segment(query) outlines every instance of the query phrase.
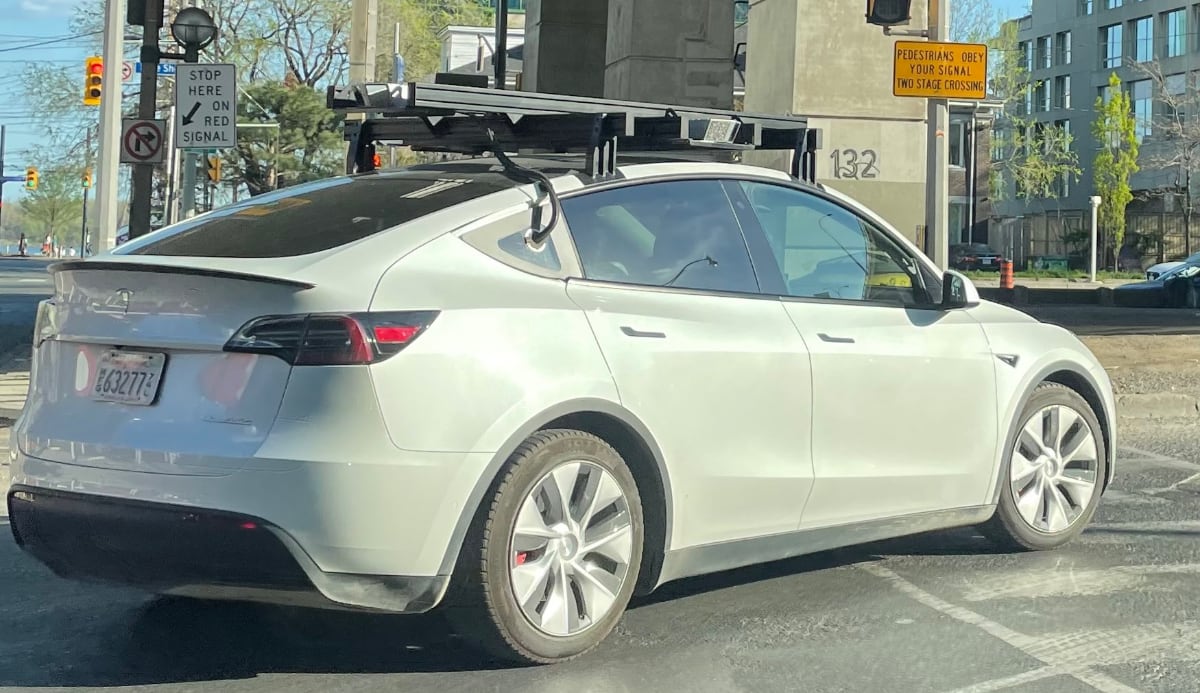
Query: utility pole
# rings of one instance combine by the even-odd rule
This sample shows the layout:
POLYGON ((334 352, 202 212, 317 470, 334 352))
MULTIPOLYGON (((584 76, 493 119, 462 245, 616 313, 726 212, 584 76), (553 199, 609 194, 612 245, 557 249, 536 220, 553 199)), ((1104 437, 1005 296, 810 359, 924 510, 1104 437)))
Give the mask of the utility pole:
MULTIPOLYGON (((949 241, 948 236, 948 158, 947 135, 949 127, 948 100, 929 98, 927 102, 927 140, 926 235, 932 237, 932 259, 942 271, 948 268, 949 241)), ((952 0, 928 0, 928 41, 943 41, 949 25, 949 5, 952 0)))
POLYGON ((366 82, 374 79, 377 48, 378 0, 352 0, 349 54, 349 78, 351 83, 366 82))
MULTIPOLYGON (((157 97, 158 65, 161 59, 159 44, 160 23, 163 18, 162 5, 154 0, 145 2, 145 14, 143 22, 143 38, 140 59, 142 70, 138 117, 151 121, 157 115, 157 97)), ((155 164, 151 163, 134 164, 130 214, 129 235, 130 240, 149 233, 150 227, 155 164)))
POLYGON ((99 155, 94 177, 96 186, 97 222, 98 235, 95 241, 96 251, 103 251, 115 247, 118 222, 118 199, 120 164, 119 143, 122 125, 122 71, 126 10, 126 0, 106 0, 103 42, 103 57, 105 93, 100 103, 99 134, 99 155))
POLYGON ((181 173, 181 183, 179 196, 181 201, 181 208, 179 214, 179 220, 184 220, 194 216, 196 209, 196 186, 197 154, 191 150, 184 150, 181 155, 182 168, 181 173))

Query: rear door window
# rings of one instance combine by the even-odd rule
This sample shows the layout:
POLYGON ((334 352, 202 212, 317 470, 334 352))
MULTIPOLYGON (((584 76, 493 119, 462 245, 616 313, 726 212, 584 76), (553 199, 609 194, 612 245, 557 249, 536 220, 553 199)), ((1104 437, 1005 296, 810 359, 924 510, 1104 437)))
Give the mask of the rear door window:
POLYGON ((515 186, 507 179, 495 174, 464 175, 424 171, 332 178, 268 193, 180 223, 122 246, 121 254, 171 256, 247 258, 289 257, 315 253, 346 245, 432 213, 515 186))

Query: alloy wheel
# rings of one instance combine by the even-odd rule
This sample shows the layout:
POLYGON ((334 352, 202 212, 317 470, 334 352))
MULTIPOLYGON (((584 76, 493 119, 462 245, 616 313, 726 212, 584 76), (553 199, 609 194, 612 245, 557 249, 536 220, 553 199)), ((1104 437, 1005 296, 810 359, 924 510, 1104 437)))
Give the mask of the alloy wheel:
POLYGON ((604 618, 612 609, 628 575, 633 551, 633 526, 627 497, 615 477, 599 465, 583 460, 561 464, 544 475, 526 496, 517 514, 510 536, 510 581, 516 602, 524 617, 538 630, 549 636, 568 637, 582 633, 604 618))
POLYGON ((1061 404, 1055 404, 1043 408, 1029 418, 1021 430, 1014 448, 1010 469, 1010 485, 1019 514, 1026 524, 1040 532, 1053 534, 1067 530, 1082 516, 1096 492, 1099 464, 1095 433, 1084 418, 1072 408, 1061 404))

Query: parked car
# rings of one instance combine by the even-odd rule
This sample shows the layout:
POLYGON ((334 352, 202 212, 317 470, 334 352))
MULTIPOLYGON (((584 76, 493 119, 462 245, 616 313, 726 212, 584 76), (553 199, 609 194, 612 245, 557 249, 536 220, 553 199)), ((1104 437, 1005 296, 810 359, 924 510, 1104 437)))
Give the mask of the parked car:
POLYGON ((1200 293, 1200 259, 1195 262, 1180 263, 1158 275, 1155 279, 1121 285, 1114 288, 1116 304, 1126 306, 1183 308, 1185 307, 1200 307, 1200 301, 1197 297, 1200 293))
MULTIPOLYGON (((28 404, 12 435, 11 528, 19 545, 64 577, 112 581, 159 593, 401 613, 444 609, 460 633, 497 655, 520 662, 557 663, 588 651, 609 636, 631 599, 673 580, 843 546, 950 527, 978 526, 1001 545, 1029 551, 1061 548, 1087 526, 1114 474, 1115 404, 1110 380, 1093 354, 1070 332, 985 300, 962 274, 942 271, 886 220, 842 193, 787 172, 732 163, 627 155, 597 176, 598 157, 570 154, 511 158, 499 154, 333 178, 273 191, 131 240, 107 255, 53 266, 58 292, 38 308, 28 404)), ((554 148, 574 132, 587 147, 593 132, 665 133, 679 147, 680 123, 664 128, 661 108, 520 93, 513 109, 580 107, 552 129, 554 148)), ((482 136, 471 116, 447 115, 447 98, 432 99, 440 121, 402 121, 405 142, 440 148, 477 149, 482 136)), ((765 141, 795 147, 797 120, 738 113, 765 141)), ((469 113, 500 108, 505 95, 457 86, 452 98, 480 97, 469 113)), ((425 85, 418 91, 362 127, 379 127, 420 99, 425 85)), ((351 160, 370 162, 369 139, 353 137, 351 160)), ((707 123, 710 131, 730 133, 731 116, 707 123)))
POLYGON ((1151 281, 1156 279, 1168 271, 1184 266, 1186 264, 1193 264, 1200 263, 1200 252, 1196 252, 1181 261, 1172 261, 1164 262, 1153 265, 1146 270, 1146 278, 1151 281))
POLYGON ((950 264, 956 269, 965 271, 976 270, 990 270, 999 271, 1003 255, 985 244, 974 243, 952 245, 949 250, 950 264))

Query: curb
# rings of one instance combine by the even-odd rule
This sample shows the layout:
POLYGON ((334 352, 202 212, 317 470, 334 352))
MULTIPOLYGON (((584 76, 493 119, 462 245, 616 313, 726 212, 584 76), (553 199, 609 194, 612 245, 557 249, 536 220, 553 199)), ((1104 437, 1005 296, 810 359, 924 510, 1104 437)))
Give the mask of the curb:
POLYGON ((1116 396, 1117 412, 1118 418, 1140 419, 1195 418, 1200 417, 1200 397, 1181 393, 1154 393, 1150 394, 1120 394, 1116 396))

